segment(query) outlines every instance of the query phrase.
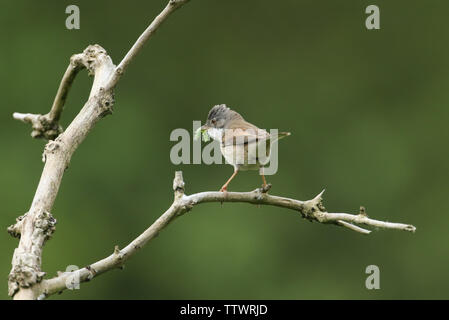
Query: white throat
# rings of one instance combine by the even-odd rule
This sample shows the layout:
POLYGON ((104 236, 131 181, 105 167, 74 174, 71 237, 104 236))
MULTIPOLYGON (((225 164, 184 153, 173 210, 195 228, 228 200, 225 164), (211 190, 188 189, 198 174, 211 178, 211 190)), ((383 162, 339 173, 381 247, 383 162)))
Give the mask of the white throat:
POLYGON ((207 132, 208 134, 212 139, 221 143, 222 139, 223 131, 225 129, 219 128, 209 128, 207 132))

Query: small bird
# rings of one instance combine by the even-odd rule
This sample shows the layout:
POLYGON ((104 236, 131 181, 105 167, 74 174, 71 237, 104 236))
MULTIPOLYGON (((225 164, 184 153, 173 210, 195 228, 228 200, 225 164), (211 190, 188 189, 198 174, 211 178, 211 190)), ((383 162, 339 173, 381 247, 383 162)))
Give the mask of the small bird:
POLYGON ((263 171, 263 167, 269 162, 270 154, 270 147, 272 143, 291 134, 288 132, 282 132, 272 136, 267 131, 256 126, 248 122, 237 112, 229 108, 224 104, 213 106, 209 112, 206 123, 199 129, 203 134, 203 138, 205 133, 214 140, 220 142, 220 150, 226 161, 234 167, 234 172, 231 176, 221 188, 220 192, 226 192, 229 184, 239 171, 254 170, 258 170, 262 168, 261 172, 264 189, 267 185, 263 171))

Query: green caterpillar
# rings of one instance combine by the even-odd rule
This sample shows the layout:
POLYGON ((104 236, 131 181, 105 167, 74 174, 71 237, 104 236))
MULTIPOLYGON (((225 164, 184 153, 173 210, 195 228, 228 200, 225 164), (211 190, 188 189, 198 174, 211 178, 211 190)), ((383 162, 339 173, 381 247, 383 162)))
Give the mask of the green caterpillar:
POLYGON ((201 130, 201 127, 195 131, 194 139, 197 140, 202 136, 202 140, 205 142, 208 142, 210 140, 210 136, 208 135, 207 130, 201 130))

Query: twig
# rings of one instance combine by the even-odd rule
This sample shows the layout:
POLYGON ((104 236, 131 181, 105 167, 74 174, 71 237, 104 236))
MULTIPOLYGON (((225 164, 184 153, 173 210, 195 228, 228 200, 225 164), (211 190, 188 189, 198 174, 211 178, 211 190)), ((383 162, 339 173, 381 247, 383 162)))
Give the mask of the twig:
MULTIPOLYGON (((81 54, 72 55, 69 65, 64 74, 60 84, 52 106, 50 112, 44 115, 38 114, 31 114, 13 113, 13 118, 31 124, 33 129, 31 135, 34 138, 43 138, 49 140, 53 140, 63 132, 63 130, 59 123, 60 119, 66 99, 75 78, 79 71, 85 68, 89 69, 89 74, 93 75, 96 73, 97 83, 100 79, 103 84, 102 75, 108 74, 108 78, 115 67, 110 60, 104 63, 101 61, 96 61, 97 57, 93 57, 92 53, 97 49, 106 53, 100 46, 90 46, 81 54), (95 69, 99 69, 103 66, 109 68, 108 72, 100 71, 95 69)), ((95 88, 95 92, 97 92, 99 88, 95 88)))
POLYGON ((49 113, 49 117, 51 121, 59 121, 68 93, 77 74, 83 67, 75 58, 76 56, 72 57, 68 67, 62 79, 55 98, 51 109, 49 113))
POLYGON ((342 226, 354 231, 364 234, 370 234, 371 232, 372 231, 368 230, 365 229, 352 224, 341 220, 337 220, 337 223, 342 226))
POLYGON ((130 63, 136 56, 141 50, 144 45, 160 26, 168 17, 172 13, 181 6, 190 0, 170 0, 166 7, 163 10, 152 22, 147 28, 140 36, 132 47, 117 67, 115 71, 109 84, 111 88, 115 86, 127 68, 130 63))

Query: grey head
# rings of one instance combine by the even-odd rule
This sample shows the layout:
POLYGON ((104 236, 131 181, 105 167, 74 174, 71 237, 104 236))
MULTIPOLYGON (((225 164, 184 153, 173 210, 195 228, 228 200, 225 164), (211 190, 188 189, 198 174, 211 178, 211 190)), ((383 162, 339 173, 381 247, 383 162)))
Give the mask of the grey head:
POLYGON ((226 128, 227 123, 231 120, 242 120, 244 121, 242 116, 238 113, 234 111, 229 108, 225 104, 215 105, 209 112, 206 123, 206 127, 213 128, 221 129, 226 128))

